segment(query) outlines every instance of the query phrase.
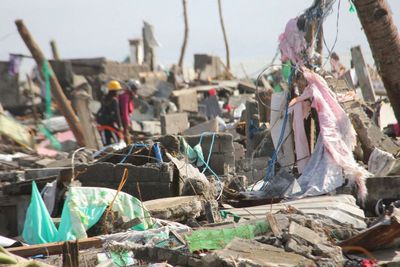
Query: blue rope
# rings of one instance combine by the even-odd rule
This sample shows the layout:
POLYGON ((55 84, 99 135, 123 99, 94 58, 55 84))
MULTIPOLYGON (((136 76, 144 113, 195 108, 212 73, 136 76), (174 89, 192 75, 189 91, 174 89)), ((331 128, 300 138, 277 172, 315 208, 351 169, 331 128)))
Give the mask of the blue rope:
MULTIPOLYGON (((286 126, 288 119, 288 112, 290 97, 290 93, 288 93, 287 98, 285 109, 285 114, 284 119, 281 130, 279 139, 276 148, 273 153, 271 160, 269 162, 267 170, 263 180, 264 180, 263 184, 259 191, 261 191, 265 190, 267 186, 268 186, 271 179, 271 176, 274 175, 275 169, 275 164, 277 160, 278 152, 279 152, 282 145, 285 132, 286 126)), ((292 82, 293 70, 293 68, 292 67, 288 80, 289 87, 292 82)))
MULTIPOLYGON (((213 133, 212 137, 212 141, 210 147, 208 156, 207 161, 207 162, 204 162, 202 159, 201 162, 202 160, 204 164, 205 163, 205 165, 209 168, 211 172, 213 172, 209 166, 209 162, 211 157, 212 151, 214 145, 215 137, 215 133, 213 133)), ((202 142, 203 134, 205 134, 204 132, 201 136, 199 144, 200 144, 201 147, 202 142)), ((206 168, 204 168, 202 172, 203 173, 205 172, 206 168)))
POLYGON ((132 153, 134 147, 135 148, 149 147, 149 145, 138 143, 137 143, 135 144, 129 145, 131 146, 128 152, 120 162, 119 162, 120 164, 125 162, 129 155, 132 153))
MULTIPOLYGON (((207 162, 200 158, 199 159, 204 163, 205 167, 202 172, 204 175, 204 172, 208 169, 217 180, 221 186, 222 184, 220 179, 219 177, 211 168, 209 165, 209 163, 211 156, 215 140, 215 136, 216 134, 215 132, 211 133, 213 134, 211 143, 208 156, 207 158, 207 162)), ((203 132, 200 138, 199 144, 201 145, 203 140, 203 136, 207 134, 210 134, 210 132, 203 132)), ((221 191, 217 199, 218 200, 222 194, 223 188, 222 190, 222 186, 221 187, 221 191)))

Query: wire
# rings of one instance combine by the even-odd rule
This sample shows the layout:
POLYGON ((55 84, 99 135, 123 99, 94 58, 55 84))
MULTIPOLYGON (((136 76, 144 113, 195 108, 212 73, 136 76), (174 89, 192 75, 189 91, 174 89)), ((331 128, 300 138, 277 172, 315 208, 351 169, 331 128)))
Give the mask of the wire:
POLYGON ((265 72, 271 68, 276 67, 280 67, 283 65, 281 64, 271 64, 267 66, 266 66, 257 77, 256 82, 256 94, 257 98, 263 106, 264 106, 270 109, 273 111, 280 111, 278 110, 272 110, 271 107, 262 101, 262 100, 259 95, 259 82, 261 78, 264 74, 265 72))
POLYGON ((9 37, 14 35, 18 33, 14 31, 15 32, 11 32, 2 36, 1 38, 0 36, 0 42, 5 40, 9 37))
POLYGON ((329 47, 328 48, 325 37, 324 35, 323 40, 325 46, 328 51, 329 55, 326 58, 326 60, 323 66, 324 68, 328 60, 331 56, 336 45, 338 40, 339 30, 339 26, 340 12, 341 0, 339 0, 338 3, 337 17, 336 24, 336 34, 334 42, 330 50, 329 47))
POLYGON ((71 180, 74 180, 75 178, 75 157, 76 153, 85 149, 86 149, 86 147, 83 147, 79 148, 72 153, 71 161, 72 171, 72 176, 71 180))

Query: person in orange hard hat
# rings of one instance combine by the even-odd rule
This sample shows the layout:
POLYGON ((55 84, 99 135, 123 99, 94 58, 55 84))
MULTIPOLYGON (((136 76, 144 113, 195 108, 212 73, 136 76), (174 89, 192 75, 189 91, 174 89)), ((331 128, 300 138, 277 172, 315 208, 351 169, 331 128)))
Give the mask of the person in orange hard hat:
POLYGON ((118 96, 122 90, 121 84, 115 80, 110 80, 107 85, 108 92, 103 98, 101 102, 101 107, 97 114, 97 123, 103 126, 109 126, 104 131, 104 136, 102 136, 104 140, 104 144, 107 145, 111 144, 111 143, 119 141, 115 133, 122 132, 122 126, 118 96))

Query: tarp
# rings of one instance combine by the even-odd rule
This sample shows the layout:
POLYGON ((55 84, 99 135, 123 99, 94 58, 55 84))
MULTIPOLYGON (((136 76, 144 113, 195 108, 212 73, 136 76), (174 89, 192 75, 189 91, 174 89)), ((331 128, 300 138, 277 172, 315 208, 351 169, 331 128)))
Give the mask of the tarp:
MULTIPOLYGON (((30 244, 37 244, 63 241, 79 239, 87 237, 86 231, 91 227, 98 222, 104 212, 115 196, 116 191, 112 189, 92 187, 70 187, 63 208, 60 225, 57 230, 38 191, 36 184, 32 182, 32 195, 31 202, 26 215, 25 223, 23 233, 23 237, 26 242, 30 244)), ((143 206, 139 200, 123 192, 120 192, 114 202, 112 210, 117 212, 122 216, 130 220, 138 218, 143 222, 133 227, 134 230, 145 230, 153 227, 153 222, 148 211, 143 206)))

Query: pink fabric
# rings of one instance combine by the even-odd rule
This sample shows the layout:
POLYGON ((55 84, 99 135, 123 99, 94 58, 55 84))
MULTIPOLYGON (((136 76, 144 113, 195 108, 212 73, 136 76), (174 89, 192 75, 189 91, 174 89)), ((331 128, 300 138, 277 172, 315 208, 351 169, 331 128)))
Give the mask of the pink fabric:
POLYGON ((125 92, 120 95, 119 96, 119 100, 121 119, 122 123, 124 128, 125 128, 131 125, 132 122, 131 121, 130 115, 133 113, 134 109, 134 104, 132 98, 132 94, 131 92, 126 90, 125 92))
POLYGON ((324 146, 328 152, 327 156, 331 157, 338 165, 342 167, 347 178, 351 179, 351 181, 357 184, 359 192, 360 199, 365 199, 367 192, 365 184, 365 178, 370 175, 364 168, 358 165, 353 156, 352 149, 354 147, 356 140, 355 132, 348 117, 333 95, 331 91, 323 78, 317 74, 303 67, 303 74, 309 84, 300 97, 302 99, 313 98, 312 106, 317 109, 320 127, 320 135, 323 141, 324 146))
POLYGON ((292 18, 287 24, 283 33, 279 36, 279 47, 281 51, 282 55, 281 60, 285 61, 289 59, 296 64, 303 64, 301 53, 307 50, 307 44, 305 38, 305 33, 298 29, 297 24, 298 18, 292 18))
POLYGON ((293 126, 295 142, 295 148, 297 159, 297 168, 300 174, 302 173, 306 166, 310 157, 309 147, 304 125, 304 120, 307 116, 309 112, 310 108, 306 105, 304 101, 298 101, 290 108, 289 112, 293 112, 293 126))

